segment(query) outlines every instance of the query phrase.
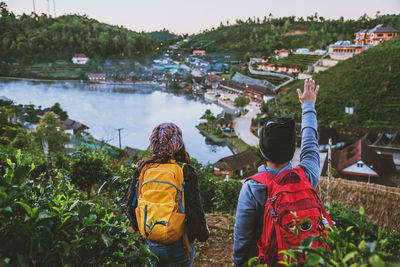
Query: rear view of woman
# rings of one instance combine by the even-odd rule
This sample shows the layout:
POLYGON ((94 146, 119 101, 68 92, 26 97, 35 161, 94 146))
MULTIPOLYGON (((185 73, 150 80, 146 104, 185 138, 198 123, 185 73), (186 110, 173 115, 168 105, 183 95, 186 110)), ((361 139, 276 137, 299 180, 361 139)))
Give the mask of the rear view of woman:
POLYGON ((153 154, 151 158, 141 162, 130 185, 128 197, 127 214, 135 230, 140 232, 142 236, 146 239, 150 249, 160 260, 151 266, 191 266, 193 262, 195 253, 193 244, 195 239, 204 242, 208 239, 209 233, 201 203, 197 175, 194 167, 190 165, 190 158, 184 146, 181 129, 173 123, 164 123, 155 127, 150 138, 150 149, 153 154))

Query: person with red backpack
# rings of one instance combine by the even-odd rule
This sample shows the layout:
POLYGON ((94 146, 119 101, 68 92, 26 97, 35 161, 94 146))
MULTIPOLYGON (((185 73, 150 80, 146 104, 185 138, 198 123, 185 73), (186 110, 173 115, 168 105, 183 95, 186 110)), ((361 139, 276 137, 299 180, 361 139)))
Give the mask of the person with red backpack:
POLYGON ((146 240, 150 250, 159 258, 157 263, 151 262, 151 266, 167 267, 172 266, 190 267, 194 261, 195 251, 193 244, 196 238, 201 242, 205 242, 209 236, 209 232, 201 202, 197 174, 194 168, 190 163, 190 158, 184 146, 181 128, 172 123, 162 123, 153 129, 150 139, 150 151, 154 154, 151 158, 141 162, 134 175, 129 188, 127 207, 127 215, 134 230, 138 231, 146 240))
POLYGON ((260 151, 267 164, 258 167, 258 173, 246 180, 242 187, 238 201, 234 231, 234 243, 232 259, 236 266, 241 266, 253 257, 258 257, 259 262, 271 266, 277 266, 277 262, 283 259, 283 255, 278 252, 284 249, 289 249, 299 245, 299 238, 293 233, 294 227, 299 227, 300 239, 313 235, 323 234, 325 230, 324 222, 326 218, 331 224, 329 217, 323 208, 315 192, 320 177, 320 163, 316 112, 314 107, 319 86, 315 87, 315 80, 305 80, 304 87, 304 92, 297 88, 299 100, 302 106, 302 136, 300 160, 300 165, 294 168, 291 163, 296 147, 295 120, 291 117, 283 117, 270 120, 263 126, 260 137, 260 151))

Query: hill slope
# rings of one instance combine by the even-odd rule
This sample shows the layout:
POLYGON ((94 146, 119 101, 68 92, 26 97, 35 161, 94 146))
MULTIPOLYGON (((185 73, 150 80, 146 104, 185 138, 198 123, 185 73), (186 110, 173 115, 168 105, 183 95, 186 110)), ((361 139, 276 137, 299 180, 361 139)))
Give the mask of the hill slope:
POLYGON ((126 57, 130 58, 148 54, 154 51, 155 46, 154 41, 150 36, 144 33, 138 33, 122 27, 109 25, 87 17, 78 15, 66 15, 53 18, 44 14, 40 15, 33 13, 29 15, 25 14, 18 16, 8 10, 5 3, 0 2, 0 61, 6 61, 16 59, 27 61, 45 61, 63 58, 70 60, 71 56, 76 53, 86 53, 90 58, 97 57, 103 58, 112 57, 126 57))
POLYGON ((364 16, 356 20, 344 20, 343 18, 335 20, 327 20, 315 14, 306 18, 296 18, 295 16, 278 18, 265 17, 260 20, 259 18, 253 19, 249 18, 247 21, 237 20, 232 26, 232 22, 222 23, 217 29, 213 28, 191 37, 187 47, 198 48, 204 48, 209 52, 216 52, 233 51, 245 53, 247 52, 253 55, 270 55, 276 49, 286 48, 291 49, 305 47, 325 50, 326 46, 339 40, 353 40, 355 32, 365 28, 372 28, 378 24, 384 24, 391 27, 400 28, 400 15, 389 15, 379 16, 373 19, 364 16), (206 47, 202 44, 215 41, 206 47))
MULTIPOLYGON (((381 44, 338 64, 324 72, 314 75, 314 78, 321 88, 316 107, 318 114, 318 118, 321 124, 328 126, 358 127, 372 129, 400 130, 400 37, 391 40, 381 44), (354 115, 345 114, 345 107, 354 107, 354 115)), ((281 109, 286 113, 295 114, 298 119, 301 115, 297 97, 296 88, 301 88, 303 81, 298 81, 289 85, 290 89, 285 93, 278 95, 278 102, 281 109)))

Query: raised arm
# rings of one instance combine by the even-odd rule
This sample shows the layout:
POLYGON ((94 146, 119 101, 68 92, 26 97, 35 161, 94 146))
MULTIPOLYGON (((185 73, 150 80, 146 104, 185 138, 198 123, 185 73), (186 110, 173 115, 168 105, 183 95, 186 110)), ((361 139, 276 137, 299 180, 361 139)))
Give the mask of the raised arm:
POLYGON ((317 126, 318 128, 315 106, 316 98, 319 90, 319 86, 315 86, 315 81, 311 79, 309 80, 305 80, 304 85, 304 90, 302 93, 300 89, 297 89, 299 100, 302 105, 302 136, 300 160, 300 164, 305 171, 306 176, 314 188, 318 185, 320 174, 320 163, 318 139, 318 133, 317 126))

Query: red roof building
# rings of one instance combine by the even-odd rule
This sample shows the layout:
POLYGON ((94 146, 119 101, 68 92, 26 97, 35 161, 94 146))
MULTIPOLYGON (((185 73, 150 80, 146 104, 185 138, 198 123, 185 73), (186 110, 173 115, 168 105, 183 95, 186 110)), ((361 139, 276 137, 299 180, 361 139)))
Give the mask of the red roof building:
POLYGON ((197 56, 205 56, 206 55, 206 51, 204 50, 194 50, 192 53, 192 55, 197 56))
POLYGON ((371 29, 364 29, 354 34, 356 35, 355 42, 356 45, 371 45, 373 46, 383 42, 391 39, 397 36, 399 31, 391 27, 386 27, 382 24, 380 24, 371 29))
POLYGON ((86 55, 82 53, 77 53, 79 54, 75 54, 72 58, 72 62, 75 64, 86 64, 89 60, 89 59, 86 55))
MULTIPOLYGON (((358 141, 341 150, 332 150, 331 163, 336 172, 338 177, 361 181, 366 181, 370 180, 375 183, 390 185, 390 177, 397 175, 392 155, 380 154, 377 153, 364 142, 358 139, 358 141)), ((322 175, 327 175, 327 167, 328 159, 326 158, 321 174, 322 175)))

